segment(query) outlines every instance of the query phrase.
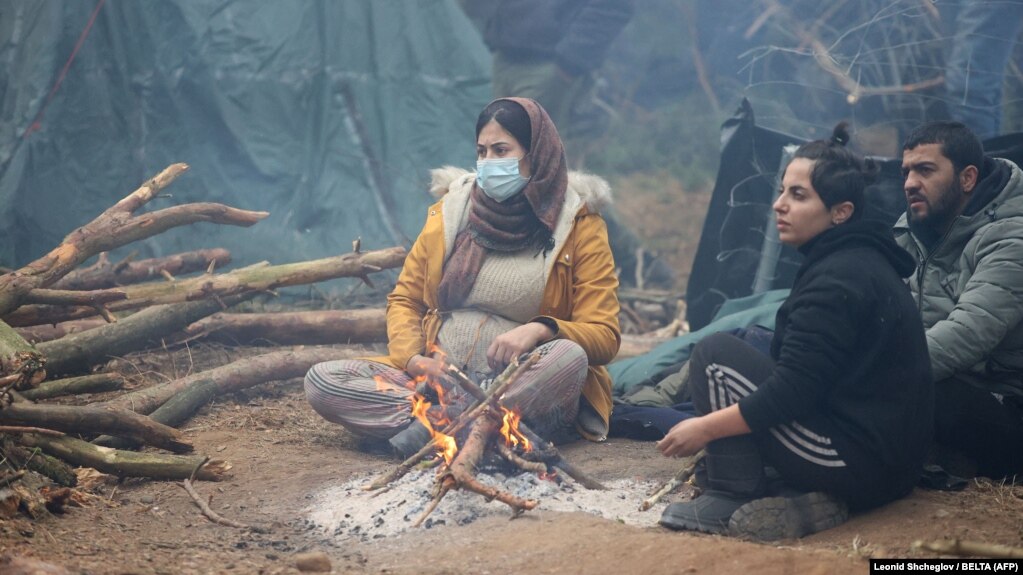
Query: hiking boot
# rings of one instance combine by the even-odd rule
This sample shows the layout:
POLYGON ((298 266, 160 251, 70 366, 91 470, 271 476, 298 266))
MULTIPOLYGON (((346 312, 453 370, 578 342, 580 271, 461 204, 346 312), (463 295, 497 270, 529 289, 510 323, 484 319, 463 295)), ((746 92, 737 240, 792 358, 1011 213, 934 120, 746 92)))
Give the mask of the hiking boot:
POLYGON ((393 449, 394 455, 403 460, 419 452, 432 438, 430 431, 419 420, 414 420, 410 425, 389 439, 389 443, 393 449))
POLYGON ((690 501, 673 503, 665 509, 659 521, 659 525, 676 530, 686 530, 697 531, 714 534, 721 534, 727 532, 729 525, 729 520, 735 511, 752 500, 748 497, 739 496, 721 491, 710 490, 690 501))
POLYGON ((762 541, 773 541, 781 539, 794 539, 835 527, 845 522, 849 516, 847 506, 836 498, 821 492, 812 492, 783 497, 768 497, 753 500, 739 507, 731 517, 728 527, 731 534, 750 537, 762 541))

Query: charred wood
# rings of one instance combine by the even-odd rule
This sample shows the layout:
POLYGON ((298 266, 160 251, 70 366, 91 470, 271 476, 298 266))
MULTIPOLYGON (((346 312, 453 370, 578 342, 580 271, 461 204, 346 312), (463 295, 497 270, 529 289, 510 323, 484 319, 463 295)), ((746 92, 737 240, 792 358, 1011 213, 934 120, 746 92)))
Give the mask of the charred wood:
MULTIPOLYGON (((518 378, 522 374, 539 359, 537 354, 533 353, 521 364, 514 361, 496 378, 489 392, 485 396, 484 400, 478 402, 459 415, 457 419, 441 431, 442 435, 453 436, 490 410, 497 410, 499 400, 507 390, 518 378)), ((371 491, 383 488, 402 477, 424 458, 435 452, 437 448, 435 436, 418 452, 409 457, 388 473, 378 478, 361 489, 371 491)))
MULTIPOLYGON (((545 459, 553 466, 559 468, 572 478, 588 489, 595 490, 603 490, 607 488, 599 482, 590 477, 580 469, 563 457, 554 445, 534 432, 524 423, 520 423, 519 430, 535 445, 542 449, 545 454, 545 459)), ((484 401, 487 393, 481 388, 469 377, 455 366, 449 364, 447 369, 461 388, 477 400, 484 401)))
POLYGON ((464 445, 452 463, 448 473, 440 480, 446 491, 454 488, 467 489, 484 496, 489 500, 498 500, 513 508, 516 515, 523 511, 535 508, 537 501, 524 499, 492 487, 484 485, 475 478, 475 473, 487 447, 500 425, 496 415, 491 412, 484 416, 477 418, 464 445))

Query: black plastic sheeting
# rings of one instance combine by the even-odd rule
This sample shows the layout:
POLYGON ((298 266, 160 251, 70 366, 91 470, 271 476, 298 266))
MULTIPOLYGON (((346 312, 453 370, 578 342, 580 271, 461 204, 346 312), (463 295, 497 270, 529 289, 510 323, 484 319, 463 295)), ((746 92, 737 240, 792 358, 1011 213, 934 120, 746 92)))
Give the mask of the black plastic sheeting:
MULTIPOLYGON (((735 115, 723 124, 720 166, 687 288, 687 319, 691 330, 696 331, 709 323, 725 300, 752 295, 769 225, 773 226, 772 204, 777 190, 779 169, 785 145, 805 142, 799 138, 757 126, 751 104, 744 100, 735 115)), ((905 210, 900 158, 875 158, 881 168, 879 180, 866 191, 868 207, 865 217, 879 219, 892 225, 905 210)), ((783 246, 773 272, 760 287, 767 289, 790 288, 803 257, 791 247, 783 246)), ((1023 132, 996 137, 983 143, 987 154, 1023 163, 1023 132)))
POLYGON ((0 265, 17 266, 47 253, 75 228, 86 223, 171 163, 186 162, 191 168, 143 211, 192 202, 218 202, 245 209, 270 211, 271 217, 248 229, 197 223, 130 246, 149 257, 206 247, 227 247, 237 263, 298 261, 348 252, 359 235, 365 250, 395 245, 416 236, 427 214, 429 168, 446 164, 473 167, 475 116, 490 98, 490 55, 454 0, 162 0, 156 3, 127 0, 0 2, 0 265))

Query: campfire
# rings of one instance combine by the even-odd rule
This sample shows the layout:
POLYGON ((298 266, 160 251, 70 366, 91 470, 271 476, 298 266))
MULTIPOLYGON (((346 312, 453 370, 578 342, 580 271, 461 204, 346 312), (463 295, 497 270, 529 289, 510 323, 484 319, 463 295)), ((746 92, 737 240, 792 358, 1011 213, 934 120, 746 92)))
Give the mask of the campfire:
POLYGON ((538 354, 531 354, 523 361, 514 361, 491 383, 489 391, 485 391, 457 367, 447 362, 444 354, 438 350, 433 350, 443 359, 445 375, 475 401, 451 421, 448 416, 448 391, 438 378, 426 377, 414 384, 417 392, 410 397, 413 416, 429 430, 432 438, 420 451, 408 458, 391 471, 363 488, 368 491, 385 489, 425 459, 432 457, 438 467, 430 504, 413 526, 420 526, 450 490, 463 489, 477 493, 489 500, 498 500, 512 508, 513 518, 536 507, 538 501, 520 497, 480 482, 475 474, 488 454, 499 457, 515 468, 538 474, 541 478, 562 481, 556 469, 588 489, 605 489, 602 485, 565 460, 554 446, 534 433, 521 420, 521 414, 504 406, 502 402, 506 392, 526 370, 538 360, 538 354), (439 409, 425 396, 424 389, 437 399, 439 409), (457 438, 464 435, 465 439, 460 446, 457 438))

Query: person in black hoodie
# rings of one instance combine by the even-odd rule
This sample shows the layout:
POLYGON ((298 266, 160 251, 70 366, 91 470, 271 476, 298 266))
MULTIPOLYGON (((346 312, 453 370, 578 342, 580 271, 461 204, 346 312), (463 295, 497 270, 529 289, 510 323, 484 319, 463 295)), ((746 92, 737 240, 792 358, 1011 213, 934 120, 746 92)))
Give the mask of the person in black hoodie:
POLYGON ((778 311, 770 358, 728 333, 711 335, 696 346, 689 361, 693 399, 699 417, 679 422, 657 445, 664 456, 690 456, 705 448, 704 465, 696 477, 704 492, 692 501, 674 503, 664 510, 660 523, 670 528, 745 535, 766 540, 798 537, 840 524, 852 511, 879 506, 908 494, 917 481, 932 435, 934 402, 927 346, 921 319, 904 279, 914 272, 915 261, 895 243, 888 225, 864 219, 863 192, 872 175, 862 159, 844 147, 849 136, 844 123, 837 125, 830 141, 814 141, 800 147, 785 171, 779 195, 773 206, 781 241, 798 248, 805 258, 788 299, 778 311), (764 465, 776 472, 770 481, 764 465))

